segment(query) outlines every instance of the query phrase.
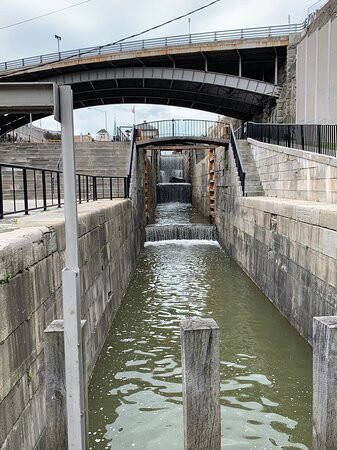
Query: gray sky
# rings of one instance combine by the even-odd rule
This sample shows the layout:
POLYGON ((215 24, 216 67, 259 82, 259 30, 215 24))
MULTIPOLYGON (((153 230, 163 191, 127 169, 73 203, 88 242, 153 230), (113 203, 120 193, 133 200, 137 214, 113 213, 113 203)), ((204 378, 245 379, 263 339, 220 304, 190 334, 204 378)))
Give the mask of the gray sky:
MULTIPOLYGON (((58 51, 54 34, 62 35, 61 50, 67 50, 109 43, 160 23, 208 3, 208 0, 122 0, 94 0, 90 2, 65 11, 11 28, 0 30, 0 60, 4 61, 58 51)), ((286 24, 290 13, 292 23, 301 22, 306 18, 308 8, 315 2, 311 0, 223 0, 203 11, 191 16, 191 33, 250 27, 286 24)), ((0 28, 7 25, 52 11, 79 2, 79 0, 1 0, 0 28)), ((175 117, 198 118, 216 118, 212 114, 182 108, 145 105, 136 105, 136 122, 165 119, 175 117)), ((80 110, 75 112, 75 131, 95 133, 104 126, 104 114, 94 110, 80 110)), ((133 124, 132 105, 118 105, 99 108, 108 113, 108 128, 112 133, 115 115, 118 125, 133 124)), ((186 18, 147 34, 143 37, 145 38, 188 33, 188 20, 186 18)), ((41 125, 55 129, 52 119, 45 119, 41 125)))

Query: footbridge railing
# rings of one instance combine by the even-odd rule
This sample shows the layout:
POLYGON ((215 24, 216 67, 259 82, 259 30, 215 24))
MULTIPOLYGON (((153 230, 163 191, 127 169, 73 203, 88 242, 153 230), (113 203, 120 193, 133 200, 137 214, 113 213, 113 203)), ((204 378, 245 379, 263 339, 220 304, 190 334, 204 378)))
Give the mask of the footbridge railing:
MULTIPOLYGON (((39 210, 45 211, 49 208, 55 207, 60 208, 63 204, 63 172, 58 170, 44 169, 29 166, 13 165, 0 163, 0 220, 6 216, 20 213, 29 214, 30 211, 39 210)), ((116 177, 76 173, 77 193, 77 199, 78 203, 94 201, 102 199, 127 198, 127 177, 116 177)))
POLYGON ((149 140, 172 138, 207 138, 217 140, 225 140, 229 138, 229 133, 228 124, 221 121, 216 121, 192 119, 171 119, 169 120, 165 120, 150 122, 145 122, 135 126, 137 142, 149 140))
POLYGON ((27 68, 44 64, 48 64, 67 59, 75 59, 93 56, 130 51, 170 47, 194 44, 207 43, 230 40, 278 37, 287 36, 292 33, 304 31, 307 22, 305 21, 299 24, 292 24, 228 30, 180 35, 132 41, 128 41, 98 46, 53 53, 18 59, 0 63, 0 72, 9 70, 27 68))
POLYGON ((247 122, 241 130, 241 138, 251 138, 259 141, 278 145, 307 151, 330 156, 337 157, 337 125, 303 124, 266 124, 247 122))

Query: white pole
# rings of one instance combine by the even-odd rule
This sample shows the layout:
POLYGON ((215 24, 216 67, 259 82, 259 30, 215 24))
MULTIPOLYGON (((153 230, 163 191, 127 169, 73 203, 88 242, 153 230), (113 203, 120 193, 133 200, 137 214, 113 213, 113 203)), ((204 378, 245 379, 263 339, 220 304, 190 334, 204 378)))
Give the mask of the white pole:
POLYGON ((63 167, 64 199, 65 221, 66 253, 66 266, 62 272, 62 280, 64 327, 65 364, 66 380, 67 414, 68 435, 68 449, 84 450, 86 441, 83 372, 83 367, 81 325, 81 315, 80 292, 78 260, 78 228, 74 148, 73 107, 73 96, 70 86, 63 86, 59 88, 60 98, 62 145, 63 167))

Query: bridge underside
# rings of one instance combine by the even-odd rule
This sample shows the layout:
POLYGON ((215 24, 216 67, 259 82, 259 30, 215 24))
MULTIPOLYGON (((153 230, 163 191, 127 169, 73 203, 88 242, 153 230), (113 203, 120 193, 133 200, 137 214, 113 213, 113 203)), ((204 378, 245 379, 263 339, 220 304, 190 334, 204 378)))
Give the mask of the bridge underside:
MULTIPOLYGON (((271 98, 276 99, 279 93, 279 88, 273 84, 237 76, 196 70, 150 67, 115 68, 94 70, 71 73, 50 77, 43 80, 55 82, 60 85, 71 85, 74 93, 74 109, 103 105, 130 103, 134 104, 139 103, 176 106, 197 109, 244 120, 248 120, 255 114, 261 112, 271 98)), ((0 117, 0 135, 25 124, 29 122, 29 116, 23 114, 19 116, 8 115, 0 117)), ((33 116, 34 121, 44 116, 38 114, 33 116)))

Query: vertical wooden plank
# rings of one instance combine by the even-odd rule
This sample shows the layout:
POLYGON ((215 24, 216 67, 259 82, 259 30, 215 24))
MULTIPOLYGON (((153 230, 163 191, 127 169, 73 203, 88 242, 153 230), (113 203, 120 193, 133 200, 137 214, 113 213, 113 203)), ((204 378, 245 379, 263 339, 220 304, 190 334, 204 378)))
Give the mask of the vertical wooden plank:
POLYGON ((219 327, 213 319, 207 319, 193 320, 189 319, 181 321, 181 340, 182 362, 183 392, 184 426, 184 450, 199 450, 203 449, 220 450, 221 446, 220 388, 220 368, 219 345, 219 327))
POLYGON ((313 450, 320 450, 335 449, 337 444, 337 362, 337 316, 314 317, 313 324, 313 450))

